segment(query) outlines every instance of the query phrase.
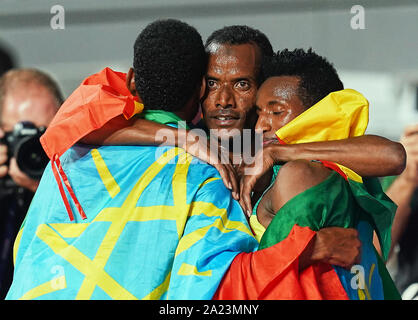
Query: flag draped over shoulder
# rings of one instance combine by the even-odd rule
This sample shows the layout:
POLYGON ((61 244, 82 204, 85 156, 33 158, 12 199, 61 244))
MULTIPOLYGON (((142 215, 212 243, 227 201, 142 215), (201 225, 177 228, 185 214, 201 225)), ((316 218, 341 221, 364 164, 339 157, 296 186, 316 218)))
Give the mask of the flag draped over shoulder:
MULTIPOLYGON (((114 117, 123 114, 128 118, 135 113, 135 101, 125 87, 125 75, 107 69, 86 79, 65 103, 41 140, 51 160, 45 171, 14 246, 15 271, 12 285, 6 299, 211 299, 230 264, 238 253, 254 251, 258 246, 240 206, 232 197, 215 168, 194 158, 182 149, 171 147, 137 146, 105 146, 99 147, 74 144, 81 138, 114 117), (67 215, 81 209, 85 215, 67 215), (61 181, 67 186, 66 190, 62 188, 61 181)), ((173 125, 181 125, 180 118, 170 112, 147 110, 142 113, 146 119, 173 125)))
POLYGON ((6 299, 211 299, 230 264, 238 253, 254 251, 258 245, 238 204, 224 185, 216 169, 193 158, 182 149, 170 147, 105 146, 96 148, 76 144, 61 156, 61 162, 75 191, 87 214, 87 218, 83 220, 76 216, 74 222, 69 222, 50 164, 46 169, 15 244, 16 253, 14 279, 6 299))
POLYGON ((52 169, 69 216, 70 220, 74 219, 73 212, 70 208, 69 200, 65 195, 63 186, 65 186, 75 204, 76 208, 82 218, 86 218, 85 213, 74 192, 61 165, 59 157, 79 140, 91 132, 101 127, 107 122, 113 118, 123 114, 127 120, 144 109, 138 98, 133 96, 128 89, 126 85, 126 74, 114 71, 108 67, 98 73, 87 77, 82 83, 68 98, 60 108, 45 132, 40 139, 41 144, 52 163, 52 169))
MULTIPOLYGON (((335 170, 325 181, 299 194, 287 202, 277 213, 269 226, 262 236, 259 249, 267 248, 285 239, 295 224, 308 227, 315 231, 325 227, 333 226, 357 228, 362 245, 361 268, 358 272, 359 281, 365 280, 358 285, 353 285, 353 279, 356 275, 342 268, 334 267, 350 299, 383 299, 385 294, 386 298, 397 296, 392 294, 387 289, 394 288, 383 264, 373 246, 373 229, 377 232, 385 258, 390 248, 390 232, 396 206, 383 192, 378 182, 372 179, 364 179, 353 171, 341 165, 321 160, 325 166, 335 170)), ((280 143, 285 144, 291 144, 342 139, 363 135, 366 129, 368 121, 368 101, 359 93, 349 88, 341 91, 333 92, 280 129, 276 133, 280 143)), ((272 181, 274 181, 281 166, 276 166, 272 181)))
POLYGON ((55 154, 61 155, 83 137, 89 133, 101 127, 111 119, 122 114, 129 120, 133 115, 142 111, 143 105, 139 100, 130 93, 126 85, 126 74, 114 71, 108 67, 98 73, 87 77, 81 84, 66 100, 48 127, 48 128, 40 140, 43 147, 49 158, 52 159, 55 154))

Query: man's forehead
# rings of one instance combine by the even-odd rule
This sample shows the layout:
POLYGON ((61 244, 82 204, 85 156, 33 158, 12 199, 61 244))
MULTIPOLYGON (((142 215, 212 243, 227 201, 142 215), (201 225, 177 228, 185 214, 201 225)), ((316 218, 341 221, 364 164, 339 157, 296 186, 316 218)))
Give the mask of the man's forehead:
POLYGON ((216 73, 221 74, 227 71, 229 73, 236 73, 244 71, 248 71, 252 74, 258 66, 260 59, 258 46, 251 44, 241 44, 237 45, 223 44, 218 44, 214 43, 209 46, 209 53, 210 51, 209 60, 208 73, 216 73))
POLYGON ((268 79, 261 85, 260 90, 260 94, 263 94, 263 92, 268 92, 272 95, 277 97, 288 98, 292 95, 296 93, 298 89, 300 81, 300 78, 295 76, 279 76, 275 77, 272 77, 268 79))
POLYGON ((58 106, 56 101, 48 90, 40 86, 36 87, 28 87, 27 90, 13 90, 12 92, 8 92, 5 96, 1 117, 2 127, 7 130, 12 130, 14 125, 18 122, 23 121, 29 121, 33 122, 38 126, 45 126, 49 124, 58 109, 58 106))

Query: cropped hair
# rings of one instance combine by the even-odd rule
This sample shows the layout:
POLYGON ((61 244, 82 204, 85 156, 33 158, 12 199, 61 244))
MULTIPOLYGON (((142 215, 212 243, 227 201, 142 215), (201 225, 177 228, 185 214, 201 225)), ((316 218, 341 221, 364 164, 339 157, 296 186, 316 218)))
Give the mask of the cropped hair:
POLYGON ((271 58, 266 58, 263 63, 262 72, 263 79, 276 76, 294 76, 300 79, 298 91, 299 97, 306 108, 311 107, 330 93, 336 91, 343 90, 344 86, 340 79, 334 66, 325 58, 317 54, 311 48, 306 51, 303 49, 297 49, 290 51, 287 49, 279 51, 271 58))
POLYGON ((164 19, 150 23, 138 36, 134 45, 134 59, 133 63, 136 89, 143 102, 146 109, 153 109, 169 111, 175 111, 180 109, 186 104, 196 91, 206 70, 207 58, 201 36, 195 28, 183 22, 173 19, 164 19))

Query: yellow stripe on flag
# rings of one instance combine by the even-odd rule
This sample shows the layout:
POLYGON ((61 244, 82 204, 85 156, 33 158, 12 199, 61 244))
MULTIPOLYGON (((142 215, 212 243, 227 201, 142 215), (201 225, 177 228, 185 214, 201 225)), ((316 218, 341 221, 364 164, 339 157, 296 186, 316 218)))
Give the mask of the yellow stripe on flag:
POLYGON ((250 216, 250 225, 254 233, 255 237, 259 243, 265 231, 266 230, 264 226, 260 224, 256 215, 255 214, 250 216))
POLYGON ((191 275, 194 276, 211 276, 212 274, 212 270, 201 271, 198 271, 196 266, 185 263, 183 263, 180 267, 178 273, 178 275, 187 276, 191 275))
POLYGON ((17 253, 19 248, 20 242, 22 236, 23 230, 23 226, 19 231, 15 240, 13 248, 13 264, 15 265, 17 253))
POLYGON ((80 236, 90 224, 91 223, 51 223, 53 224, 49 224, 49 226, 56 230, 62 237, 67 238, 75 238, 80 236))
POLYGON ((150 293, 141 299, 144 300, 159 300, 161 297, 167 290, 168 289, 171 277, 171 272, 169 272, 163 283, 162 283, 150 293))
POLYGON ((97 149, 92 149, 91 154, 97 170, 101 178, 103 183, 107 190, 110 196, 113 198, 120 192, 120 188, 110 172, 106 164, 97 149))
POLYGON ((347 175, 348 179, 358 182, 363 183, 363 181, 362 177, 352 170, 344 166, 340 165, 336 163, 335 164, 347 175))
POLYGON ((59 290, 64 289, 68 286, 66 286, 65 276, 60 276, 60 277, 48 281, 30 290, 22 296, 19 300, 31 300, 52 292, 58 291, 59 290), (63 285, 57 286, 55 285, 59 283, 63 285))

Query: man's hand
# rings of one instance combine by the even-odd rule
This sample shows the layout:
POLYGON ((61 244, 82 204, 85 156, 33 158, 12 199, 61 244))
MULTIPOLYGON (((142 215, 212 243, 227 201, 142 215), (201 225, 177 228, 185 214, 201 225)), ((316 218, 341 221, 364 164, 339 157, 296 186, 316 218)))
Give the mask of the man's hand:
POLYGON ((6 165, 7 159, 7 146, 3 145, 0 145, 0 179, 4 178, 7 175, 8 171, 8 166, 6 165))
POLYGON ((310 263, 308 265, 319 262, 340 266, 349 269, 355 264, 360 263, 361 247, 361 243, 358 237, 358 232, 356 229, 352 229, 335 227, 322 228, 317 232, 311 248, 310 263))
MULTIPOLYGON (((4 178, 8 174, 13 180, 16 184, 20 186, 28 189, 35 192, 40 182, 31 178, 21 171, 17 165, 16 160, 13 156, 10 160, 9 166, 7 166, 8 154, 8 149, 6 145, 0 143, 0 179, 4 178)), ((0 138, 4 137, 4 132, 0 129, 0 138)))
MULTIPOLYGON (((0 179, 5 177, 7 175, 8 171, 8 166, 6 165, 8 158, 8 154, 7 156, 8 151, 7 146, 3 144, 0 144, 0 179)), ((4 133, 3 130, 0 129, 0 139, 4 137, 4 133)))
POLYGON ((247 216, 251 216, 252 210, 251 193, 254 189, 258 181, 263 177, 266 172, 274 166, 275 162, 273 155, 273 145, 278 146, 273 143, 266 146, 262 149, 258 151, 254 158, 254 162, 251 164, 247 164, 240 167, 239 170, 241 178, 240 181, 240 204, 247 216))
POLYGON ((236 172, 230 160, 229 155, 220 145, 214 142, 211 143, 206 137, 196 134, 192 131, 188 131, 187 134, 186 141, 182 143, 181 147, 193 156, 202 160, 215 167, 219 172, 224 183, 227 188, 231 189, 232 195, 234 199, 239 200, 239 185, 238 185, 236 172))
POLYGON ((404 171, 399 177, 409 184, 415 189, 418 185, 418 124, 416 124, 406 127, 400 141, 404 147, 406 151, 407 155, 407 160, 406 167, 404 171))
POLYGON ((26 175, 25 173, 20 170, 18 166, 15 158, 14 157, 10 159, 10 165, 8 171, 9 176, 11 177, 16 184, 20 186, 30 190, 30 191, 35 192, 39 184, 39 180, 35 180, 26 175))

